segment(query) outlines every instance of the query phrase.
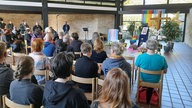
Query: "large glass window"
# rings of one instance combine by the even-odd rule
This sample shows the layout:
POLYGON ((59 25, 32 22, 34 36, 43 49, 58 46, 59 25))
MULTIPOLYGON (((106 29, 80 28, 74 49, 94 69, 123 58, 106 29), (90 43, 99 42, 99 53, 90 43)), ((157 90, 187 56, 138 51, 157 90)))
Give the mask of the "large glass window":
POLYGON ((169 0, 170 5, 172 3, 192 3, 192 0, 169 0))
POLYGON ((133 5, 143 5, 143 0, 127 0, 124 2, 124 6, 133 5))
POLYGON ((167 0, 145 0, 145 4, 147 5, 156 4, 167 4, 167 0))

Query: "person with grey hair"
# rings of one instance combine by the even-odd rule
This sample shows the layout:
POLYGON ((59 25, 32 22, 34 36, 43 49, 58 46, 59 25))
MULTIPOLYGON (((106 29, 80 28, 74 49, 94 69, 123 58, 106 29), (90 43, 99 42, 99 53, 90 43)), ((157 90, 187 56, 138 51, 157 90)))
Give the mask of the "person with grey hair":
POLYGON ((8 66, 5 62, 5 60, 7 56, 6 47, 6 43, 2 42, 0 42, 0 96, 5 95, 9 95, 9 92, 10 84, 13 80, 13 73, 14 71, 9 67, 11 66, 8 66))
MULTIPOLYGON (((75 75, 79 77, 88 78, 93 78, 98 76, 98 67, 97 63, 90 59, 90 58, 92 54, 92 49, 91 45, 87 43, 83 43, 81 46, 81 51, 83 54, 84 55, 80 58, 76 60, 75 67, 75 75)), ((91 89, 91 85, 80 85, 80 89, 81 88, 86 92, 91 92, 92 88, 91 89)))
POLYGON ((100 36, 98 32, 94 32, 92 36, 92 39, 87 41, 92 47, 93 49, 94 45, 95 39, 96 41, 99 37, 100 39, 100 36))
POLYGON ((113 42, 111 46, 111 56, 104 61, 102 65, 102 69, 104 73, 104 78, 105 78, 109 70, 110 70, 114 68, 120 68, 125 71, 128 75, 130 80, 131 80, 131 66, 125 59, 122 55, 124 51, 125 48, 124 47, 121 43, 115 42, 113 42))
MULTIPOLYGON (((148 40, 147 40, 146 44, 147 52, 142 54, 137 57, 136 62, 136 69, 137 71, 138 67, 148 70, 158 71, 159 70, 164 70, 165 74, 166 73, 168 66, 166 60, 163 56, 160 55, 155 53, 155 51, 157 48, 157 41, 155 40, 150 40, 152 39, 148 40)), ((152 75, 141 73, 140 72, 140 76, 143 81, 148 82, 156 83, 159 82, 160 78, 160 75, 152 75)), ((152 94, 153 88, 148 88, 147 91, 147 103, 149 103, 150 99, 152 94)))

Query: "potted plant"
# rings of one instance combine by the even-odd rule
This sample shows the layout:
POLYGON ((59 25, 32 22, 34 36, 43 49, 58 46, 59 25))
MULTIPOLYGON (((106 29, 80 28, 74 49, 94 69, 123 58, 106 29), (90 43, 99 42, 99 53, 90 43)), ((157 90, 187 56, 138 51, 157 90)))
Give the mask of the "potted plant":
POLYGON ((166 22, 166 24, 162 27, 162 31, 163 35, 165 35, 166 36, 165 41, 166 43, 167 41, 167 45, 170 49, 171 51, 173 49, 174 43, 173 41, 178 37, 181 35, 181 30, 180 32, 179 24, 177 22, 173 21, 170 21, 166 22))

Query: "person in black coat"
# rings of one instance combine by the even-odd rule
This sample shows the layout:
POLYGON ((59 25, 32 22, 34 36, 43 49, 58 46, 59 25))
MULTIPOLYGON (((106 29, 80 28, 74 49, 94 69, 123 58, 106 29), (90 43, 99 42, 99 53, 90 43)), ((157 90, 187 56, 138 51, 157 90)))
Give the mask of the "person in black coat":
POLYGON ((38 22, 37 21, 34 27, 33 25, 33 31, 36 31, 36 29, 40 29, 38 30, 42 31, 42 27, 40 26, 38 22))
POLYGON ((15 73, 15 78, 17 79, 13 81, 10 86, 10 99, 14 102, 20 104, 26 105, 33 104, 35 108, 40 108, 40 107, 42 104, 43 93, 43 89, 39 86, 31 82, 32 74, 33 76, 34 65, 34 61, 32 57, 28 56, 23 56, 19 58, 17 64, 17 69, 15 73))
POLYGON ((70 29, 70 27, 67 23, 67 20, 63 26, 63 30, 65 34, 68 34, 70 29))
MULTIPOLYGON (((98 76, 98 67, 97 63, 90 59, 90 57, 92 54, 92 49, 91 45, 87 43, 83 43, 81 46, 81 51, 83 54, 84 55, 80 58, 76 60, 75 67, 75 75, 79 77, 86 78, 93 78, 98 76)), ((85 92, 91 92, 92 88, 91 90, 91 85, 87 85, 81 84, 83 85, 79 85, 81 89, 82 88, 85 92)))
POLYGON ((46 82, 44 91, 43 100, 43 106, 46 108, 89 108, 89 105, 86 98, 84 94, 80 89, 76 88, 74 83, 69 80, 70 75, 72 71, 72 68, 74 56, 70 54, 66 53, 60 53, 52 60, 51 67, 52 71, 55 77, 55 80, 51 80, 47 82, 46 82))

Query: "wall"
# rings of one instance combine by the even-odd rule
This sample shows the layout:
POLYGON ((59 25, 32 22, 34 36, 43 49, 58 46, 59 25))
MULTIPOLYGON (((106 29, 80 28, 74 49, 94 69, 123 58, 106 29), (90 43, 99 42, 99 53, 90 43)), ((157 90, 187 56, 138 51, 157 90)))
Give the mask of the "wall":
POLYGON ((15 13, 0 13, 0 17, 4 19, 4 23, 7 23, 5 24, 9 23, 10 19, 16 27, 19 27, 20 23, 24 20, 26 21, 29 26, 29 27, 33 27, 35 24, 37 20, 40 24, 41 22, 41 14, 23 14, 17 13, 19 14, 15 13))
MULTIPOLYGON (((93 32, 97 32, 105 34, 107 34, 108 29, 113 28, 114 28, 114 15, 104 14, 58 14, 50 14, 48 15, 49 19, 49 26, 51 26, 57 31, 63 31, 62 28, 63 25, 65 21, 67 21, 71 28, 69 33, 75 32, 79 33, 80 39, 85 39, 85 34, 82 28, 87 27, 89 31, 87 36, 86 39, 91 39, 92 35, 93 32)), ((29 14, 11 13, 0 13, 0 17, 2 17, 3 18, 5 23, 8 23, 10 19, 13 23, 15 25, 18 27, 23 20, 26 20, 28 24, 31 28, 34 26, 36 21, 38 21, 42 26, 41 14, 29 14)))
POLYGON ((85 34, 82 28, 87 27, 89 31, 88 32, 88 37, 87 35, 86 39, 91 39, 92 35, 93 32, 97 32, 105 34, 107 34, 108 29, 110 28, 114 28, 114 15, 95 14, 58 14, 60 15, 54 14, 49 14, 49 26, 52 26, 57 31, 63 31, 62 28, 65 21, 67 21, 71 28, 69 33, 75 32, 79 33, 80 39, 85 39, 85 34))
POLYGON ((185 38, 184 42, 190 46, 192 47, 192 7, 190 10, 190 13, 188 13, 187 18, 186 25, 185 38))

